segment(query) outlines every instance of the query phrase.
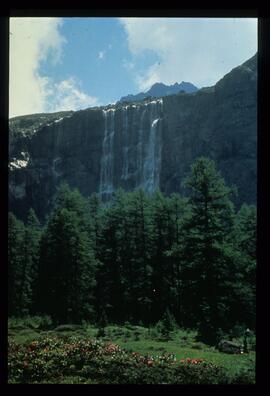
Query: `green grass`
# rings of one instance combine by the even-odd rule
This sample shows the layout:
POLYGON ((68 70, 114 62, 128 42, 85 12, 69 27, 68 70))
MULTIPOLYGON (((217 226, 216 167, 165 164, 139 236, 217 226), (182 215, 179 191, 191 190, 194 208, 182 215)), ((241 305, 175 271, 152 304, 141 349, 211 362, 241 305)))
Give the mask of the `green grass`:
MULTIPOLYGON (((235 375, 238 371, 249 369, 255 372, 255 352, 252 351, 247 354, 232 355, 218 352, 215 348, 196 341, 196 331, 190 331, 179 329, 171 333, 171 339, 167 341, 159 340, 157 335, 153 329, 148 329, 141 326, 131 326, 133 325, 121 326, 111 325, 106 327, 104 340, 113 342, 130 351, 135 351, 145 355, 158 356, 164 353, 170 353, 175 355, 177 359, 194 358, 202 358, 217 365, 224 367, 230 376, 235 375)), ((36 326, 27 327, 25 323, 9 321, 9 337, 17 343, 22 344, 30 342, 46 335, 69 336, 74 336, 86 338, 95 338, 97 333, 97 328, 87 324, 80 326, 69 325, 50 330, 44 330, 36 326)), ((60 378, 58 383, 88 383, 86 380, 78 377, 67 377, 60 378)))
POLYGON ((244 369, 252 368, 255 372, 255 352, 252 351, 247 354, 232 355, 219 352, 215 348, 196 341, 196 332, 188 332, 184 330, 175 331, 172 335, 172 340, 166 341, 161 341, 148 339, 148 330, 142 328, 138 330, 141 332, 141 336, 139 340, 126 340, 121 337, 111 337, 111 341, 115 342, 122 347, 131 351, 136 351, 142 354, 148 354, 154 356, 160 355, 164 352, 174 354, 177 359, 194 358, 202 358, 208 361, 224 367, 228 372, 231 375, 244 369))
POLYGON ((255 352, 250 352, 249 354, 233 355, 226 354, 216 351, 210 347, 206 347, 202 350, 195 349, 188 346, 184 347, 179 345, 176 341, 161 342, 155 341, 144 341, 146 340, 138 341, 124 342, 119 339, 114 341, 124 348, 144 354, 149 354, 153 356, 159 355, 163 352, 175 354, 177 359, 194 358, 202 358, 208 361, 216 364, 225 367, 231 375, 242 369, 246 369, 252 366, 255 371, 255 352))

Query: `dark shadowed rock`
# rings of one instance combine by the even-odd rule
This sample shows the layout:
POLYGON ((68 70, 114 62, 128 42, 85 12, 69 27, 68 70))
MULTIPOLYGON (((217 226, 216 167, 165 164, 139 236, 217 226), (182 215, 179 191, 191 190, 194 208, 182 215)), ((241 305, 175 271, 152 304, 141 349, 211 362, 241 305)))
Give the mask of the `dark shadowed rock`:
POLYGON ((231 341, 223 340, 221 340, 218 345, 218 350, 221 352, 231 354, 240 354, 241 352, 241 346, 238 344, 231 341))

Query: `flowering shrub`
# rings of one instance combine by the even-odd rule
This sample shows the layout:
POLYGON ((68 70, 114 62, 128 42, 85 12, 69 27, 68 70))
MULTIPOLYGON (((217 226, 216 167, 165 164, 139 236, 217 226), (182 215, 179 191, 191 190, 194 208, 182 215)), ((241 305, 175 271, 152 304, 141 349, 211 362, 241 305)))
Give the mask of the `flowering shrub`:
POLYGON ((181 358, 180 363, 193 364, 198 364, 203 362, 204 360, 200 358, 201 359, 197 359, 185 358, 187 359, 182 359, 181 358))
POLYGON ((78 375, 85 378, 96 380, 101 383, 154 384, 168 383, 183 384, 226 383, 227 378, 222 369, 214 364, 206 362, 202 359, 185 359, 177 360, 173 354, 163 354, 159 356, 143 356, 137 352, 129 352, 112 343, 107 343, 97 340, 78 339, 73 337, 66 339, 55 337, 47 337, 40 340, 32 342, 26 345, 18 345, 13 342, 9 342, 8 366, 9 370, 9 381, 20 383, 40 382, 62 377, 68 375, 78 375))

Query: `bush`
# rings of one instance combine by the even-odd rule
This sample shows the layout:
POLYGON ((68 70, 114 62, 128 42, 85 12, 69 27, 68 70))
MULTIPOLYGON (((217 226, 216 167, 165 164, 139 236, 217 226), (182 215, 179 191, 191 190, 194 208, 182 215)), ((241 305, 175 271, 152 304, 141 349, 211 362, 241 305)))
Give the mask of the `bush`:
POLYGON ((171 339, 170 334, 176 327, 176 322, 173 316, 167 308, 161 320, 157 323, 156 328, 156 329, 159 334, 159 339, 163 340, 167 340, 171 339))
MULTIPOLYGON (((70 337, 65 340, 58 337, 46 337, 38 341, 34 341, 25 345, 18 345, 13 342, 9 343, 8 366, 10 383, 30 383, 51 381, 56 383, 58 377, 60 382, 63 376, 80 376, 91 382, 118 384, 203 384, 228 383, 228 378, 222 368, 199 359, 188 359, 176 360, 175 356, 170 354, 163 354, 157 357, 143 356, 136 352, 130 352, 112 343, 106 343, 99 340, 87 340, 70 337)), ((240 376, 235 381, 240 380, 240 376)))
POLYGON ((124 327, 129 330, 133 330, 134 329, 134 325, 130 324, 129 320, 128 322, 127 320, 124 324, 124 327))
POLYGON ((198 343, 193 343, 191 346, 192 349, 202 350, 204 345, 202 343, 196 342, 198 343))
POLYGON ((231 337, 236 338, 240 338, 240 337, 242 338, 246 329, 244 325, 236 324, 230 331, 229 333, 231 337))
POLYGON ((130 338, 131 336, 131 335, 130 331, 126 330, 128 331, 125 331, 124 336, 126 338, 130 338))
POLYGON ((156 324, 155 328, 157 336, 155 338, 158 340, 163 341, 167 341, 171 339, 170 332, 162 320, 156 324))
POLYGON ((155 327, 151 327, 149 330, 147 339, 148 338, 153 339, 155 339, 159 338, 160 334, 158 329, 156 325, 155 327))
POLYGON ((256 337, 254 333, 251 333, 251 334, 248 340, 248 346, 250 350, 255 351, 256 349, 256 337))
POLYGON ((137 330, 136 330, 135 331, 134 330, 132 334, 132 338, 134 341, 138 341, 140 340, 141 332, 137 330))
POLYGON ((47 315, 42 315, 44 316, 35 316, 30 319, 30 323, 32 321, 34 329, 35 328, 37 328, 41 330, 49 330, 53 328, 53 322, 51 317, 47 315))
POLYGON ((113 329, 111 332, 112 336, 115 337, 121 338, 124 334, 124 330, 120 328, 116 328, 118 329, 113 329))
POLYGON ((103 327, 99 327, 97 332, 96 337, 99 338, 105 337, 106 333, 105 332, 105 328, 103 327))
POLYGON ((29 328, 36 330, 38 329, 41 330, 49 330, 53 328, 53 322, 50 316, 46 315, 42 315, 44 316, 27 316, 20 318, 11 317, 8 321, 8 324, 9 328, 19 330, 23 330, 29 328))
POLYGON ((99 338, 101 337, 105 337, 106 333, 105 332, 105 327, 108 326, 108 321, 106 313, 104 309, 103 308, 99 316, 99 318, 97 323, 98 327, 98 331, 96 336, 99 338))
POLYGON ((108 326, 108 320, 107 315, 104 309, 103 308, 99 316, 99 318, 97 324, 99 328, 106 328, 104 327, 108 326))
POLYGON ((237 373, 233 378, 231 381, 231 383, 236 384, 245 384, 243 385, 250 384, 254 384, 255 382, 255 372, 251 369, 243 369, 237 373))

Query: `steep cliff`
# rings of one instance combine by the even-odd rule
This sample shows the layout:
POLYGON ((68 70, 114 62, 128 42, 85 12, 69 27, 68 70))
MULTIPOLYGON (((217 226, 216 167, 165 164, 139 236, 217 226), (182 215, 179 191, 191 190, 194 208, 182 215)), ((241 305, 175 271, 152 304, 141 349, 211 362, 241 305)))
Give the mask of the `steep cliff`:
POLYGON ((71 186, 76 187, 85 195, 89 195, 93 192, 99 192, 104 200, 109 199, 113 191, 119 187, 129 190, 140 187, 144 188, 149 193, 158 187, 167 194, 176 191, 181 191, 181 183, 191 164, 198 155, 205 155, 215 160, 218 168, 228 184, 235 184, 239 191, 236 203, 256 203, 256 155, 257 133, 257 55, 223 77, 214 87, 205 88, 191 94, 181 93, 153 100, 146 100, 134 103, 119 103, 113 106, 91 108, 83 111, 46 114, 18 117, 10 120, 10 164, 9 185, 10 209, 23 219, 29 207, 33 207, 42 220, 51 207, 53 194, 60 181, 66 180, 71 186))

